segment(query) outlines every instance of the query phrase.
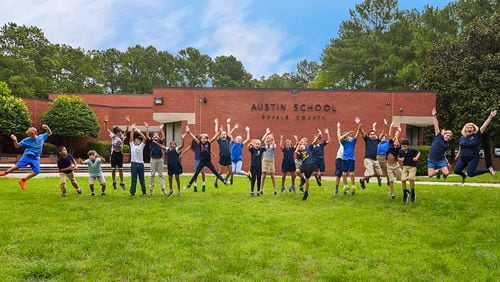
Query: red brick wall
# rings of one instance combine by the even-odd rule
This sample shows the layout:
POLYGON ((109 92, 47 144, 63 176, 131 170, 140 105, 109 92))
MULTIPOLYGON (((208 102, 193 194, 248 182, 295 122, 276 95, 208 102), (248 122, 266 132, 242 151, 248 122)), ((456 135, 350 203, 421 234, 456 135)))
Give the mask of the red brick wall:
MULTIPOLYGON (((218 118, 225 127, 225 118, 232 117, 232 125, 239 122, 241 126, 233 135, 241 135, 245 138, 244 127, 248 125, 251 129, 251 138, 261 138, 264 133, 266 127, 270 127, 278 143, 281 133, 286 138, 293 138, 294 133, 300 137, 307 137, 311 140, 316 129, 330 128, 332 143, 325 148, 326 175, 334 175, 334 160, 338 147, 338 142, 335 136, 337 120, 341 122, 343 131, 355 129, 354 118, 359 115, 366 132, 374 121, 378 122, 378 130, 382 128, 384 117, 390 122, 393 116, 429 116, 430 111, 435 105, 435 93, 430 92, 354 91, 344 91, 302 90, 298 93, 293 93, 289 90, 235 89, 186 89, 162 88, 153 90, 153 96, 160 96, 164 98, 164 105, 153 105, 153 112, 163 112, 196 113, 196 124, 191 126, 197 132, 214 133, 214 118, 218 118), (303 105, 317 105, 334 107, 335 111, 306 111, 295 111, 294 104, 303 105), (252 110, 252 104, 284 104, 286 110, 252 110), (206 97, 206 104, 202 103, 206 97)), ((359 140, 356 151, 357 164, 356 169, 359 175, 363 172, 364 140, 359 140)), ((190 151, 182 161, 187 172, 192 170, 193 156, 190 151)), ((280 151, 276 153, 276 169, 280 171, 282 155, 280 151)), ((249 156, 248 151, 244 149, 244 168, 249 169, 249 156)), ((403 124, 403 137, 405 133, 405 125, 403 124)), ((218 152, 217 146, 214 146, 216 155, 218 152)))

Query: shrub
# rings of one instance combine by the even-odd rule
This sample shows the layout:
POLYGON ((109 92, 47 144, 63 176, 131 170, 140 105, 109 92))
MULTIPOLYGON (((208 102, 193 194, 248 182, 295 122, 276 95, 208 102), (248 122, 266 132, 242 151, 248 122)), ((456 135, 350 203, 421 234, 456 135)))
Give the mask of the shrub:
MULTIPOLYGON (((111 147, 112 145, 110 141, 92 141, 87 143, 87 151, 94 150, 101 156, 105 158, 107 160, 109 160, 111 153, 111 147)), ((130 153, 130 149, 129 145, 125 144, 124 144, 123 148, 123 152, 126 153, 130 153)))
POLYGON ((57 150, 58 146, 50 143, 44 143, 43 147, 42 154, 49 155, 51 154, 56 155, 58 154, 57 150))
POLYGON ((427 175, 427 161, 430 149, 430 146, 414 146, 414 148, 420 152, 420 157, 418 162, 417 163, 417 175, 427 175))

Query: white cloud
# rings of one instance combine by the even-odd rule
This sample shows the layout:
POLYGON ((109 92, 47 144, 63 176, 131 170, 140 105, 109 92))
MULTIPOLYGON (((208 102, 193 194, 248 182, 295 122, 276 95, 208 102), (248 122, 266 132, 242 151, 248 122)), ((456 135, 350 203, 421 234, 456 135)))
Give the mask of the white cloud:
POLYGON ((206 33, 199 37, 195 44, 198 48, 208 50, 209 54, 214 57, 221 55, 233 55, 238 59, 242 61, 246 69, 256 77, 264 75, 269 75, 273 73, 289 71, 294 63, 289 61, 282 62, 284 55, 291 47, 287 40, 287 35, 281 30, 274 26, 272 22, 261 20, 251 20, 248 12, 252 4, 248 1, 234 1, 212 0, 205 11, 203 11, 202 28, 206 33))
POLYGON ((2 2, 2 8, 0 11, 0 21, 3 23, 14 22, 20 25, 33 25, 41 28, 44 32, 46 37, 53 43, 62 43, 76 47, 82 47, 86 49, 97 49, 110 37, 113 32, 110 22, 110 16, 112 13, 112 0, 95 1, 73 0, 75 1, 53 0, 44 1, 28 0, 7 0, 2 2))

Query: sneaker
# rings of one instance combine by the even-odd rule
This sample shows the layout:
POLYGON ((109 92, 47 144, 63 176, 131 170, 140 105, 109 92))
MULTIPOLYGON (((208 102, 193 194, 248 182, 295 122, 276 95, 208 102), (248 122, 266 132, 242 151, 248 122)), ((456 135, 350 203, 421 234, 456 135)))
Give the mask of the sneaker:
POLYGON ((303 187, 299 187, 299 189, 303 194, 304 192, 304 188, 303 187))
POLYGON ((173 190, 172 190, 168 192, 167 197, 169 198, 174 194, 173 190))
POLYGON ((22 190, 26 190, 26 181, 25 179, 21 179, 19 182, 19 184, 22 190))
POLYGON ((182 188, 186 190, 190 188, 190 184, 187 184, 182 188))
POLYGON ((403 197, 403 201, 404 203, 408 203, 408 191, 406 190, 405 189, 403 197))
POLYGON ((194 186, 194 187, 193 191, 196 192, 198 192, 197 186, 194 186))
POLYGON ((80 189, 78 189, 77 192, 77 194, 81 195, 82 194, 82 190, 80 189))
POLYGON ((466 175, 462 175, 462 179, 461 184, 464 184, 467 176, 466 175))
POLYGON ((167 195, 165 189, 161 189, 162 194, 166 196, 167 195))
POLYGON ((106 194, 107 193, 103 192, 102 191, 101 196, 105 196, 106 194))
POLYGON ((61 193, 61 197, 66 197, 66 193, 61 193))
POLYGON ((496 177, 496 173, 495 169, 491 166, 488 168, 490 173, 493 177, 496 177))
POLYGON ((230 185, 233 185, 233 179, 232 176, 229 182, 230 185))
POLYGON ((3 176, 7 175, 7 172, 5 171, 0 171, 0 177, 3 176))
POLYGON ((214 187, 217 188, 218 188, 218 181, 215 181, 214 183, 214 187))
POLYGON ((365 184, 365 180, 362 178, 358 181, 360 181, 360 185, 362 189, 365 189, 366 188, 365 184))
POLYGON ((390 198, 391 196, 391 200, 395 200, 395 195, 391 195, 390 198))
POLYGON ((343 194, 345 197, 348 193, 348 191, 347 187, 344 186, 343 189, 343 194))
POLYGON ((307 199, 309 195, 308 191, 305 191, 303 197, 302 201, 303 200, 307 200, 307 199))
POLYGON ((356 187, 351 187, 350 190, 351 195, 355 195, 356 191, 356 187))
POLYGON ((95 196, 95 192, 93 192, 92 191, 91 196, 95 196))
POLYGON ((248 177, 246 178, 248 178, 251 182, 252 178, 250 174, 246 176, 248 177))
POLYGON ((260 193, 262 197, 264 194, 263 189, 260 193))
POLYGON ((112 185, 114 190, 118 189, 117 188, 117 186, 116 182, 113 182, 112 185))
POLYGON ((273 192, 273 195, 277 195, 277 191, 275 189, 273 192))
POLYGON ((280 190, 280 191, 282 195, 285 191, 286 189, 283 185, 280 190))
POLYGON ((203 184, 202 187, 202 192, 205 192, 206 188, 205 184, 203 184))
POLYGON ((333 195, 335 197, 339 196, 338 195, 338 190, 336 190, 333 195))
POLYGON ((254 192, 251 192, 250 195, 252 197, 254 197, 255 193, 254 195, 254 192))
POLYGON ((227 186, 231 184, 232 186, 232 183, 229 183, 229 182, 225 180, 223 183, 226 187, 227 186))
POLYGON ((442 174, 441 170, 437 170, 439 171, 436 173, 436 178, 439 179, 440 179, 442 174))
POLYGON ((290 191, 294 193, 296 193, 296 189, 294 185, 291 185, 290 187, 290 191))
POLYGON ((390 186, 390 181, 388 179, 386 185, 389 186, 390 186))
POLYGON ((411 190, 411 202, 415 202, 416 201, 416 197, 415 190, 411 190))
POLYGON ((121 181, 120 186, 122 189, 122 190, 126 190, 125 184, 122 182, 121 181))
POLYGON ((301 176, 300 183, 299 187, 303 187, 305 184, 306 180, 303 176, 302 178, 301 176))
POLYGON ((323 185, 321 183, 321 181, 319 177, 319 176, 316 175, 315 178, 318 186, 319 186, 323 185))
POLYGON ((177 194, 178 197, 181 197, 182 195, 181 191, 178 191, 177 194))
POLYGON ((261 192, 259 191, 257 191, 256 196, 259 197, 261 196, 261 192))
POLYGON ((378 186, 381 187, 382 183, 382 179, 379 177, 377 178, 378 186))

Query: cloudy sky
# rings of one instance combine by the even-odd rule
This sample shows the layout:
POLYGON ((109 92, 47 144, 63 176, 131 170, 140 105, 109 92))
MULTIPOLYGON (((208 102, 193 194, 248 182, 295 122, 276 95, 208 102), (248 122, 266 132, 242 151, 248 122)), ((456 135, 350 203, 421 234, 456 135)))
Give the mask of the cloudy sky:
MULTIPOLYGON (((160 50, 166 50, 173 54, 187 47, 194 47, 213 57, 220 55, 233 55, 243 62, 246 69, 256 77, 279 73, 294 71, 296 63, 303 59, 319 61, 322 51, 332 37, 336 37, 339 24, 349 18, 348 10, 361 0, 291 0, 192 0, 150 0, 146 1, 114 0, 87 1, 81 0, 2 0, 0 12, 0 25, 9 22, 40 27, 51 42, 65 44, 86 49, 98 49, 117 48, 121 50, 137 44, 154 46, 160 50)), ((399 0, 400 7, 421 9, 426 5, 441 7, 452 1, 444 0, 399 0)))

